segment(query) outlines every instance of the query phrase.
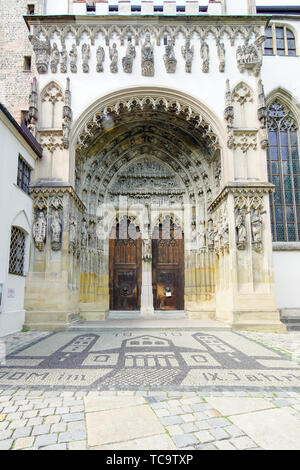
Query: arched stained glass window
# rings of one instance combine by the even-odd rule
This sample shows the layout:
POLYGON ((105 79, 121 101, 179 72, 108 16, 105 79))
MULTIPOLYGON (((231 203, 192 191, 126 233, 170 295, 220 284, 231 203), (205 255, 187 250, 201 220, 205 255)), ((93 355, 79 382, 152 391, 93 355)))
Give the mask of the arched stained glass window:
POLYGON ((271 196, 271 219, 273 238, 274 241, 300 241, 300 175, 298 145, 298 130, 296 120, 290 109, 276 99, 268 108, 268 127, 269 135, 268 162, 268 169, 269 181, 275 185, 275 192, 271 196))

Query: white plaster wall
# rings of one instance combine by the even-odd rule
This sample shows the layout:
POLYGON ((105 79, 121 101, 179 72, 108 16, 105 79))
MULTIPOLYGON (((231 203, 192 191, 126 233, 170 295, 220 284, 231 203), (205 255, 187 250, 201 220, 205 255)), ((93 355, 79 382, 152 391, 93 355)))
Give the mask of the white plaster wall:
POLYGON ((289 309, 300 309, 300 251, 273 251, 274 266, 275 290, 277 308, 282 309, 284 308, 289 309))
POLYGON ((24 308, 24 295, 25 277, 8 274, 11 228, 12 224, 18 226, 28 233, 26 240, 25 272, 28 265, 30 228, 32 208, 32 201, 30 197, 16 185, 17 179, 18 158, 19 152, 33 169, 35 165, 33 153, 29 147, 18 140, 13 131, 8 128, 6 117, 4 120, 0 119, 0 140, 1 144, 0 161, 0 218, 1 222, 0 227, 0 283, 4 284, 2 299, 2 310, 0 314, 0 337, 17 331, 21 330, 24 322, 25 313, 24 308), (12 298, 8 298, 8 289, 14 290, 14 295, 12 298))

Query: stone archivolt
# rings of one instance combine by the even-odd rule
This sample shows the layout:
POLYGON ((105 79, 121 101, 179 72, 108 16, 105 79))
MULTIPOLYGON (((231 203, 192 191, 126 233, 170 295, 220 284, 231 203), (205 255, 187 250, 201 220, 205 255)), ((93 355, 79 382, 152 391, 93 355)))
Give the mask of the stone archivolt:
POLYGON ((88 147, 91 143, 91 139, 97 130, 104 131, 106 120, 113 118, 116 124, 119 118, 123 120, 128 115, 127 119, 131 120, 135 118, 135 114, 139 121, 142 115, 140 113, 148 112, 150 118, 157 120, 158 118, 155 114, 160 114, 160 120, 162 114, 166 112, 166 116, 172 114, 178 119, 178 124, 183 123, 186 128, 186 122, 190 128, 189 133, 193 132, 196 138, 198 137, 199 141, 206 142, 208 156, 214 157, 214 155, 220 148, 219 140, 211 125, 197 109, 191 105, 188 105, 179 99, 172 99, 166 96, 160 96, 152 94, 141 97, 139 96, 132 96, 129 98, 113 101, 109 104, 103 105, 90 118, 79 133, 77 144, 77 149, 83 149, 88 147))

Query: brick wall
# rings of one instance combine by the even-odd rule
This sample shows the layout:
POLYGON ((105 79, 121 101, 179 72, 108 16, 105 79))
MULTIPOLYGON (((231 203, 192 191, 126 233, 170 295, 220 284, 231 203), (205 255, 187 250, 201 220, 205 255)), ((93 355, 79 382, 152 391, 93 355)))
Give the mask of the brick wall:
POLYGON ((29 32, 22 16, 27 14, 27 4, 35 5, 35 13, 40 13, 40 0, 0 0, 0 100, 19 123, 21 122, 21 110, 28 110, 28 99, 30 92, 30 85, 33 77, 36 73, 34 61, 34 54, 30 43, 28 37, 29 32), (31 72, 23 71, 24 60, 24 56, 32 56, 32 61, 31 72))

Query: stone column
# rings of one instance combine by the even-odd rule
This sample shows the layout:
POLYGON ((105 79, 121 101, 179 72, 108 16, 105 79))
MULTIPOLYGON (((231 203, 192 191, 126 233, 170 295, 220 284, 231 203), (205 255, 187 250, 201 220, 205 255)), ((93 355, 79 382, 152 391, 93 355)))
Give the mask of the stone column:
POLYGON ((141 314, 144 316, 154 315, 153 297, 152 274, 152 242, 151 238, 147 238, 143 240, 142 249, 142 273, 141 308, 141 314))

